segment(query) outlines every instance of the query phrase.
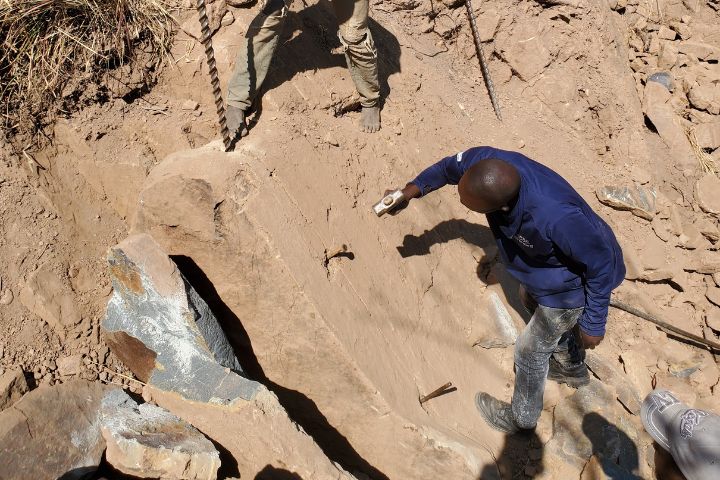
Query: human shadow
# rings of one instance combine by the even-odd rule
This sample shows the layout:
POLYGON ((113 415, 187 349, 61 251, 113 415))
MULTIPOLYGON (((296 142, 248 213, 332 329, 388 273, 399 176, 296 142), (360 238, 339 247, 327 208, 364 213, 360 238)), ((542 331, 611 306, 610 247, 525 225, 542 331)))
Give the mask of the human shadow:
POLYGON ((429 230, 425 230, 422 234, 416 235, 408 234, 404 236, 402 245, 397 247, 398 253, 404 258, 428 255, 432 246, 438 244, 446 243, 456 239, 461 239, 467 243, 481 248, 487 253, 479 259, 476 271, 478 278, 487 285, 500 284, 504 294, 509 304, 521 317, 527 323, 530 319, 531 315, 523 305, 519 292, 519 282, 510 275, 500 261, 493 233, 489 227, 471 222, 464 219, 449 219, 441 222, 429 230))
MULTIPOLYGON (((252 123, 256 123, 262 111, 262 94, 292 80, 299 73, 337 67, 347 68, 345 57, 340 51, 341 44, 337 34, 338 25, 347 19, 336 17, 328 1, 322 1, 297 12, 287 12, 279 39, 279 45, 274 53, 265 80, 258 86, 251 60, 248 66, 255 116, 252 123)), ((388 79, 392 74, 400 72, 401 47, 397 39, 392 33, 370 17, 368 23, 377 51, 381 102, 391 94, 388 79)), ((249 60, 254 57, 252 37, 247 40, 248 56, 249 60)), ((265 17, 260 12, 250 25, 261 25, 265 17)), ((258 28, 247 31, 259 32, 258 28)))
POLYGON ((611 480, 638 480, 639 457, 637 447, 627 434, 598 413, 590 412, 583 417, 582 424, 582 431, 592 444, 592 453, 597 459, 606 477, 611 480))
POLYGON ((254 478, 257 480, 303 480, 301 476, 296 473, 283 469, 274 467, 271 465, 266 465, 254 478))
POLYGON ((503 447, 498 457, 494 459, 494 463, 486 465, 477 480, 497 480, 533 477, 543 472, 544 468, 542 459, 544 450, 543 444, 535 431, 506 435, 503 447))
MULTIPOLYGON (((388 480, 387 476, 368 462, 356 451, 352 445, 327 419, 313 401, 301 392, 284 387, 278 384, 266 376, 254 352, 250 338, 241 321, 220 297, 214 286, 202 270, 189 256, 170 256, 190 285, 192 285, 214 314, 232 346, 246 377, 264 384, 267 388, 277 395, 280 404, 284 407, 291 419, 299 425, 312 437, 328 458, 342 466, 345 470, 362 472, 374 480, 388 480)), ((296 478, 294 477, 277 477, 281 478, 296 478)))

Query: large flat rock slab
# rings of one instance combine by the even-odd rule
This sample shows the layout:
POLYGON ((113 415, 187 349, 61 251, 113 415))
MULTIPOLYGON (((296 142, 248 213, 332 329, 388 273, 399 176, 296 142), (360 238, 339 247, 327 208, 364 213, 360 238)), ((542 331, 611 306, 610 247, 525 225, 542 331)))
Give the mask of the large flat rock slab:
POLYGON ((0 413, 0 476, 3 480, 50 479, 61 478, 69 480, 82 478, 96 471, 106 446, 100 431, 100 412, 101 400, 106 393, 117 389, 106 385, 79 380, 75 380, 54 386, 42 386, 25 395, 18 403, 0 413))

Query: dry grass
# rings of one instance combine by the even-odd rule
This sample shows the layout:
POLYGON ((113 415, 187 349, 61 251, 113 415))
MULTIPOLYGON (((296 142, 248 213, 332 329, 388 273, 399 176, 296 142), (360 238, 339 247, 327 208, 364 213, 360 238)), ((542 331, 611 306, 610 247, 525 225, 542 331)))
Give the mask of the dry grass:
POLYGON ((701 147, 699 145, 695 133, 694 128, 687 128, 685 133, 698 160, 703 173, 709 173, 718 174, 718 168, 714 158, 701 147))
POLYGON ((3 107, 3 129, 10 133, 36 133, 41 127, 43 121, 51 120, 62 106, 60 100, 66 92, 62 91, 71 83, 80 85, 98 81, 103 72, 116 68, 132 60, 132 54, 140 45, 146 53, 163 56, 169 49, 173 31, 172 9, 177 8, 178 0, 0 0, 0 97, 3 107))

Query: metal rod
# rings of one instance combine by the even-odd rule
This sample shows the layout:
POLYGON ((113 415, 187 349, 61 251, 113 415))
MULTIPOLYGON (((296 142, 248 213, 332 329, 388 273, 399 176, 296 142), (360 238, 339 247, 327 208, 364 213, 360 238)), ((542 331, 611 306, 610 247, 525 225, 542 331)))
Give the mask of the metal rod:
POLYGON ((205 49, 213 93, 225 151, 229 151, 231 144, 230 134, 226 124, 226 120, 224 104, 219 80, 217 67, 215 59, 206 7, 205 0, 197 0, 197 7, 201 29, 202 43, 205 49))
POLYGON ((421 396, 419 399, 420 405, 442 394, 447 390, 452 387, 452 383, 449 382, 444 385, 440 387, 432 392, 424 396, 421 396))
POLYGON ((490 97, 492 105, 498 119, 498 120, 502 121, 500 106, 494 90, 494 85, 491 78, 482 46, 473 11, 471 0, 466 0, 465 3, 472 34, 484 81, 490 97))
POLYGON ((637 308, 611 298, 610 305, 616 308, 620 309, 638 317, 646 320, 657 325, 663 329, 681 336, 720 352, 720 343, 709 340, 681 329, 661 320, 655 316, 642 311, 637 308))

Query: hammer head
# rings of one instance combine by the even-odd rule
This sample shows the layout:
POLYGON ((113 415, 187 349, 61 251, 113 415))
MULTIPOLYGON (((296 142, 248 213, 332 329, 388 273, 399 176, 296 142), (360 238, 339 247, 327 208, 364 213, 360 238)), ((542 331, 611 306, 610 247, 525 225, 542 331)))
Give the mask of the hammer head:
POLYGON ((379 217, 390 211, 403 201, 404 197, 401 190, 397 189, 389 193, 385 196, 377 203, 373 206, 373 210, 376 214, 379 217))

